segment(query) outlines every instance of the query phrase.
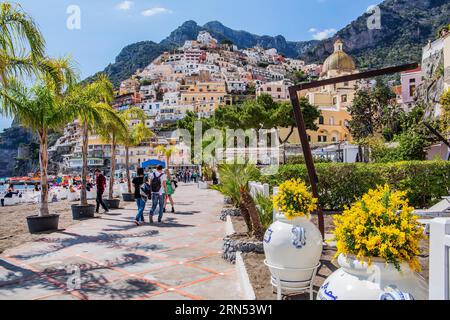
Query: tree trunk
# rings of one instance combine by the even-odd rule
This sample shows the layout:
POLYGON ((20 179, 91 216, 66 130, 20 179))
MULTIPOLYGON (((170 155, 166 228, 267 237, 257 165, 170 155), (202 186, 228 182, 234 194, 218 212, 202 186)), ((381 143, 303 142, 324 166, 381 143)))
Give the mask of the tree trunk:
POLYGON ((48 146, 47 133, 45 130, 38 132, 40 143, 39 157, 40 163, 41 187, 40 203, 39 216, 41 217, 49 215, 48 200, 49 189, 48 186, 48 174, 47 170, 48 164, 48 150, 47 152, 48 146))
POLYGON ((241 212, 242 217, 243 217, 247 227, 249 235, 250 234, 252 234, 253 229, 249 213, 246 207, 243 203, 242 200, 240 204, 239 203, 239 208, 241 212))
POLYGON ((243 188, 241 188, 241 198, 244 205, 247 209, 250 217, 253 231, 253 236, 257 239, 261 241, 263 240, 264 235, 264 231, 257 209, 255 203, 252 198, 249 192, 247 191, 243 188))
POLYGON ((131 180, 129 166, 129 147, 125 147, 125 153, 126 171, 127 181, 128 189, 128 193, 132 193, 131 184, 131 180))
POLYGON ((83 123, 83 131, 82 152, 82 160, 83 164, 82 169, 82 185, 80 197, 80 201, 82 206, 88 206, 87 195, 87 191, 86 187, 87 185, 88 163, 88 127, 87 122, 83 123))
POLYGON ((114 135, 112 140, 111 147, 111 169, 109 187, 109 200, 113 200, 114 199, 113 195, 114 191, 114 186, 115 178, 114 176, 115 172, 115 168, 116 154, 115 156, 116 148, 116 144, 114 135))
POLYGON ((279 139, 279 143, 282 145, 283 145, 288 142, 288 141, 294 132, 295 126, 291 126, 290 131, 286 138, 283 141, 280 137, 279 139))

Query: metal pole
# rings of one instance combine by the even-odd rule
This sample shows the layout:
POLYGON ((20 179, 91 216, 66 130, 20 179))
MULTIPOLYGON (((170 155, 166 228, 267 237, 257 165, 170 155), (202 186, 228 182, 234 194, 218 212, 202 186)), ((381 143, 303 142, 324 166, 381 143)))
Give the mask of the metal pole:
MULTIPOLYGON (((300 138, 301 142, 306 165, 307 169, 312 192, 314 197, 318 199, 319 197, 318 189, 317 185, 318 183, 318 179, 315 168, 314 164, 311 150, 307 135, 306 128, 300 106, 300 102, 299 100, 298 93, 294 87, 289 88, 290 97, 293 108, 294 115, 300 138)), ((325 233, 324 218, 323 213, 319 205, 317 210, 318 218, 319 229, 322 235, 323 239, 325 239, 325 233)))

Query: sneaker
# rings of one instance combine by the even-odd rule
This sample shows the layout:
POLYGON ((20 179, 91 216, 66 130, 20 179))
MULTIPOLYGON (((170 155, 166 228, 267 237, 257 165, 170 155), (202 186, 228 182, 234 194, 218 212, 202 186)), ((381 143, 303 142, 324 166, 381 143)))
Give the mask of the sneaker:
POLYGON ((158 218, 158 223, 162 223, 162 218, 158 218))
POLYGON ((139 222, 135 220, 134 223, 137 225, 135 226, 140 226, 140 223, 139 222))
POLYGON ((150 216, 150 224, 153 224, 154 223, 153 218, 153 216, 150 216))
POLYGON ((109 210, 103 210, 102 214, 108 214, 109 212, 109 210))
POLYGON ((175 213, 175 210, 173 206, 171 212, 171 213, 175 213))
POLYGON ((163 208, 163 213, 166 213, 166 208, 163 208))

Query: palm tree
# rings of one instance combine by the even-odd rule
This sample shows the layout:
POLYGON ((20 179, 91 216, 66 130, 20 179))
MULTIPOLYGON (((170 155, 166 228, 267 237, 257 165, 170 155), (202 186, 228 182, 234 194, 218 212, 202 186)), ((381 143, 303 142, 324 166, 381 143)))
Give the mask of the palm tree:
POLYGON ((243 217, 246 223, 249 233, 251 233, 258 239, 262 239, 264 232, 263 228, 255 203, 252 198, 249 191, 248 182, 257 180, 259 176, 259 172, 255 166, 247 164, 244 165, 240 164, 225 164, 219 166, 219 171, 221 182, 217 189, 225 195, 230 197, 235 206, 240 208, 243 217))
POLYGON ((159 146, 155 148, 156 152, 161 154, 165 157, 166 161, 166 167, 169 168, 170 166, 170 162, 173 155, 176 151, 177 150, 173 147, 166 147, 162 145, 159 146))
POLYGON ((129 122, 133 120, 137 120, 140 122, 132 126, 128 126, 126 131, 125 129, 123 133, 118 136, 118 141, 120 145, 124 146, 125 150, 125 160, 128 192, 130 194, 132 193, 131 184, 131 180, 129 158, 129 148, 139 146, 143 142, 153 137, 154 133, 150 129, 146 127, 145 122, 147 116, 145 112, 139 108, 133 107, 122 112, 122 116, 125 121, 129 122))
POLYGON ((37 69, 38 61, 42 60, 44 56, 45 46, 45 42, 43 37, 38 28, 31 17, 24 12, 19 4, 13 4, 5 2, 0 4, 0 82, 2 87, 6 88, 10 78, 15 82, 14 78, 19 73, 34 74, 37 69))
POLYGON ((80 197, 80 202, 82 207, 88 206, 86 189, 88 170, 88 153, 89 131, 102 126, 108 121, 114 121, 119 123, 123 120, 114 112, 110 105, 114 97, 113 85, 105 75, 99 75, 94 82, 84 85, 79 85, 70 90, 69 97, 66 102, 74 107, 81 127, 82 135, 82 187, 80 197))
POLYGON ((40 143, 39 156, 41 184, 41 197, 39 215, 41 217, 49 215, 48 202, 48 174, 47 170, 48 162, 48 134, 50 130, 59 129, 72 120, 74 116, 74 109, 64 104, 64 95, 61 88, 65 89, 71 86, 76 78, 75 73, 70 63, 70 59, 62 59, 48 60, 49 63, 55 66, 59 72, 57 78, 59 82, 55 82, 53 77, 43 74, 33 87, 30 90, 14 79, 9 79, 6 95, 1 98, 3 109, 16 116, 20 123, 36 132, 40 143))
POLYGON ((127 125, 124 119, 118 114, 119 121, 112 119, 106 119, 101 127, 95 130, 100 136, 105 143, 109 143, 111 147, 111 171, 109 185, 109 190, 108 199, 113 201, 113 191, 115 180, 114 174, 115 172, 116 156, 116 152, 118 144, 118 137, 124 134, 124 131, 127 130, 127 125))

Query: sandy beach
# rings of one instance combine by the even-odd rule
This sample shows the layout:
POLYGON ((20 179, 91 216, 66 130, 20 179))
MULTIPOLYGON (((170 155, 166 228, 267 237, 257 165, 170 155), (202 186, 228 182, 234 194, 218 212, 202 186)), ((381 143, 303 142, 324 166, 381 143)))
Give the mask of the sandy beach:
MULTIPOLYGON (((0 253, 9 248, 17 246, 21 244, 42 237, 39 235, 32 235, 29 233, 27 224, 26 217, 32 215, 37 214, 38 210, 39 204, 23 204, 12 206, 0 207, 0 253)), ((50 214, 60 214, 59 223, 59 229, 64 229, 79 222, 72 219, 71 209, 71 205, 78 203, 76 202, 61 201, 56 203, 49 203, 50 214)))

